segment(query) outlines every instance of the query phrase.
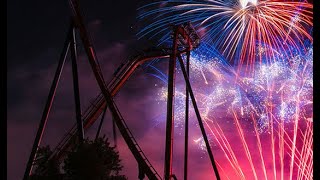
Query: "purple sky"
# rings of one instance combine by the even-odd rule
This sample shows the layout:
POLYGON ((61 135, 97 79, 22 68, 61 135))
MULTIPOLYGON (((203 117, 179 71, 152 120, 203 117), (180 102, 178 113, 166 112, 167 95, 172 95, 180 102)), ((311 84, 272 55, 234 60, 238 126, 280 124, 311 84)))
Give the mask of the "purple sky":
MULTIPOLYGON (((58 60, 66 35, 70 12, 67 2, 63 3, 36 1, 29 3, 20 0, 8 1, 8 112, 8 121, 7 172, 8 180, 16 180, 22 178, 31 149, 57 64, 58 60)), ((148 46, 148 43, 136 42, 135 34, 137 26, 135 16, 138 5, 137 1, 132 1, 124 6, 119 1, 103 2, 98 1, 91 4, 83 1, 82 8, 85 14, 86 24, 92 37, 99 61, 102 67, 105 78, 108 82, 116 68, 136 51, 148 46)), ((165 113, 165 109, 159 109, 154 98, 157 92, 154 88, 155 77, 147 76, 140 68, 122 89, 115 99, 131 130, 149 159, 161 176, 163 175, 165 130, 165 124, 154 127, 152 120, 158 114, 165 113)), ((75 117, 70 57, 65 65, 44 135, 41 144, 55 146, 61 138, 75 122, 75 117)), ((99 90, 88 62, 81 48, 79 48, 79 57, 78 65, 81 100, 81 106, 83 110, 89 105, 89 101, 98 94, 99 90)), ((122 138, 118 132, 118 148, 124 167, 123 173, 131 179, 137 179, 138 170, 136 162, 122 138)), ((203 166, 211 168, 207 157, 205 161, 190 161, 190 166, 196 167, 191 176, 197 179, 202 173, 198 173, 203 166)), ((110 113, 107 113, 102 133, 112 138, 110 113)), ((182 169, 182 149, 175 151, 178 160, 175 161, 174 169, 182 169)), ((88 131, 87 136, 93 137, 97 124, 88 131)), ((175 147, 183 147, 183 141, 175 143, 175 147)))

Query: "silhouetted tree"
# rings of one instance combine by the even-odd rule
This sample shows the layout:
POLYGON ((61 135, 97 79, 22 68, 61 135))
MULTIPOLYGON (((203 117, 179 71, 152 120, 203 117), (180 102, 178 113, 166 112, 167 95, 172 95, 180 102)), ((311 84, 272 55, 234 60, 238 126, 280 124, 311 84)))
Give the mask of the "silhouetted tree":
POLYGON ((124 176, 118 174, 122 169, 121 161, 118 153, 115 149, 115 147, 111 147, 107 139, 103 138, 99 138, 95 141, 85 139, 84 142, 76 146, 72 151, 68 153, 67 157, 64 162, 64 170, 68 179, 77 180, 123 180, 128 179, 124 176))
POLYGON ((62 179, 62 175, 60 171, 59 164, 59 162, 54 159, 55 158, 49 159, 53 152, 52 151, 49 145, 48 145, 44 147, 39 147, 37 151, 37 155, 35 159, 34 166, 34 171, 32 175, 30 177, 31 180, 53 180, 62 179))

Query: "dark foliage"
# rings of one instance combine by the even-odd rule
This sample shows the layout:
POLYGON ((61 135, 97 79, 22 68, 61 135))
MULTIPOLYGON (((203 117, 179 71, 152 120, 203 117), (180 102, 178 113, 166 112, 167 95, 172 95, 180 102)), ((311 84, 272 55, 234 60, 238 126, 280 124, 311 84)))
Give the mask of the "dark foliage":
POLYGON ((120 163, 119 154, 115 149, 115 147, 111 147, 107 139, 103 138, 99 138, 95 141, 85 139, 83 143, 78 145, 71 151, 67 153, 67 157, 64 161, 63 169, 65 173, 61 173, 59 163, 55 158, 50 158, 53 152, 50 148, 50 146, 40 147, 37 152, 37 156, 35 160, 35 164, 34 173, 30 176, 30 180, 127 180, 126 176, 118 174, 123 169, 120 163))
POLYGON ((34 163, 35 167, 35 171, 34 172, 31 176, 30 179, 33 180, 45 180, 43 179, 49 180, 53 180, 62 179, 62 175, 61 175, 59 166, 59 162, 57 161, 53 158, 49 159, 53 152, 52 151, 50 148, 50 146, 44 146, 46 147, 42 147, 38 148, 37 153, 37 155, 34 163))
POLYGON ((126 177, 118 174, 122 169, 120 162, 119 155, 115 148, 110 146, 110 144, 107 139, 103 138, 98 138, 95 142, 87 139, 81 144, 80 144, 72 151, 68 155, 64 162, 64 166, 63 168, 65 172, 68 179, 87 180, 121 180, 126 179, 126 177))

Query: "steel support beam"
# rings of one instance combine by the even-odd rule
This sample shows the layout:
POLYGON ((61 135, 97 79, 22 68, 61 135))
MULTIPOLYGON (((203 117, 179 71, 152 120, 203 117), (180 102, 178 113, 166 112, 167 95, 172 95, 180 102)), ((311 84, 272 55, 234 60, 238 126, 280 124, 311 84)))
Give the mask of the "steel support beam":
MULTIPOLYGON (((189 92, 186 84, 186 99, 185 116, 185 135, 184 158, 184 180, 187 180, 188 170, 188 138, 189 134, 188 130, 189 120, 189 92)), ((186 66, 188 78, 189 78, 189 74, 190 56, 190 48, 188 52, 187 50, 187 57, 186 66)))
POLYGON ((96 135, 95 140, 97 140, 100 134, 101 130, 105 115, 107 110, 107 106, 105 106, 102 116, 100 122, 96 135))
POLYGON ((82 41, 84 48, 85 51, 88 57, 90 65, 93 71, 94 75, 95 76, 100 89, 104 95, 105 96, 104 90, 106 89, 106 86, 99 67, 97 63, 96 55, 95 54, 94 49, 89 38, 89 36, 85 26, 83 23, 83 19, 81 15, 79 7, 78 0, 69 0, 71 7, 73 11, 74 22, 75 22, 78 29, 79 29, 80 37, 82 41))
POLYGON ((173 134, 174 128, 173 130, 174 124, 174 93, 175 85, 174 87, 175 81, 175 71, 176 65, 177 45, 177 30, 174 30, 173 43, 173 50, 171 56, 170 54, 169 69, 168 87, 167 104, 167 110, 166 131, 165 152, 165 161, 164 174, 164 178, 165 180, 169 180, 172 173, 172 162, 173 142, 173 134))
POLYGON ((73 78, 74 94, 75 102, 76 118, 77 124, 78 138, 80 143, 82 143, 84 139, 84 135, 83 122, 81 118, 81 109, 80 100, 79 83, 78 78, 77 59, 76 38, 76 32, 75 26, 72 31, 71 44, 71 49, 72 67, 73 78))
POLYGON ((189 80, 187 73, 185 69, 181 55, 179 53, 178 58, 179 62, 186 82, 187 88, 189 92, 192 102, 197 118, 202 134, 205 142, 208 153, 212 166, 214 170, 215 174, 217 180, 220 180, 220 176, 216 165, 215 162, 210 145, 206 134, 204 126, 202 122, 201 116, 199 111, 197 105, 189 80))
POLYGON ((117 146, 117 141, 116 128, 116 124, 114 118, 112 118, 112 123, 113 131, 114 145, 116 148, 117 146))
POLYGON ((72 25, 69 29, 67 36, 60 58, 59 62, 50 90, 46 103, 42 116, 38 129, 34 142, 31 153, 29 157, 23 179, 26 180, 28 179, 32 172, 33 164, 38 148, 41 143, 43 133, 48 119, 48 115, 49 115, 56 91, 56 89, 60 79, 62 70, 65 63, 66 58, 70 45, 70 38, 72 34, 72 29, 73 29, 72 25))
POLYGON ((143 180, 145 178, 145 174, 144 170, 140 164, 138 164, 138 176, 139 180, 143 180))

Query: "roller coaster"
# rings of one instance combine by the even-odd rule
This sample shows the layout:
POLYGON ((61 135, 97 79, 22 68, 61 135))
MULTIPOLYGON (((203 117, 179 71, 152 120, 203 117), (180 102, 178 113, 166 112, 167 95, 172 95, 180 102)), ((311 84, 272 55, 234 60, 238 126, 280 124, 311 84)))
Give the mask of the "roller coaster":
MULTIPOLYGON (((141 54, 132 58, 118 68, 114 74, 110 82, 106 84, 97 60, 95 52, 83 22, 82 15, 80 11, 78 0, 69 0, 73 14, 70 27, 50 91, 29 159, 27 165, 24 176, 24 180, 27 180, 32 173, 33 163, 36 156, 37 150, 40 144, 57 87, 66 58, 69 49, 71 49, 75 102, 76 106, 76 116, 77 122, 61 140, 53 150, 53 153, 48 160, 54 159, 60 162, 65 156, 67 151, 71 149, 78 143, 82 142, 84 138, 84 134, 99 118, 108 108, 112 115, 113 120, 122 136, 137 162, 139 167, 139 178, 143 179, 145 174, 150 180, 163 179, 152 165, 143 152, 126 123, 113 99, 125 83, 139 66, 146 62, 156 58, 161 59, 169 59, 169 71, 168 90, 167 113, 166 140, 164 170, 164 179, 168 180, 172 178, 177 179, 172 172, 173 127, 174 89, 175 69, 176 59, 178 58, 181 67, 185 78, 187 91, 191 98, 197 117, 202 134, 203 135, 216 178, 220 179, 205 131, 196 103, 188 77, 188 63, 190 56, 190 51, 198 46, 200 42, 199 36, 189 23, 173 26, 173 46, 169 48, 155 49, 146 50, 141 54), (76 30, 78 31, 92 69, 101 92, 91 103, 87 109, 81 113, 78 81, 76 41, 75 42, 76 30), (187 54, 187 68, 186 70, 181 54, 187 54)), ((97 135, 97 137, 100 131, 102 123, 101 121, 97 135)), ((189 103, 189 95, 185 101, 189 103)), ((189 140, 186 134, 186 142, 189 140)), ((185 161, 185 172, 187 170, 185 161)), ((187 153, 187 146, 185 150, 187 153)))

